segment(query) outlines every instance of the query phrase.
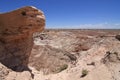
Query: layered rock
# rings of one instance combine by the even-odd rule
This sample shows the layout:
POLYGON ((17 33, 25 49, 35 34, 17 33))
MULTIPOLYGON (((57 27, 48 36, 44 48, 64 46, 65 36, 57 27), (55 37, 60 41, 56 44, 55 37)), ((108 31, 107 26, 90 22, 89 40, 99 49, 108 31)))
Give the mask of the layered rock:
POLYGON ((39 10, 34 7, 30 7, 29 6, 25 7, 18 9, 17 10, 2 14, 0 14, 0 62, 10 68, 14 70, 19 71, 23 70, 22 68, 27 66, 29 58, 33 44, 33 40, 32 37, 34 32, 40 32, 44 29, 45 23, 45 18, 43 12, 39 10))

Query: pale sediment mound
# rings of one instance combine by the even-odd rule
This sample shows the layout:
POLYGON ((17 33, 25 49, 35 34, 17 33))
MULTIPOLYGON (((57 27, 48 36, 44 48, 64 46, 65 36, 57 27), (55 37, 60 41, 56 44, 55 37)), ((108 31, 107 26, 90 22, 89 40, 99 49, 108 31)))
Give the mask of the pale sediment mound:
POLYGON ((119 78, 120 74, 120 54, 118 49, 118 52, 107 52, 106 56, 105 57, 104 59, 103 57, 103 61, 104 63, 108 68, 112 75, 113 80, 120 80, 120 76, 119 78))
POLYGON ((34 7, 30 7, 28 6, 6 13, 0 14, 0 62, 11 69, 16 71, 20 71, 27 66, 29 58, 33 45, 33 41, 32 37, 34 32, 40 32, 44 29, 45 23, 45 18, 43 12, 39 10, 34 7))
POLYGON ((39 45, 34 45, 31 56, 30 55, 30 60, 29 65, 33 67, 39 71, 43 71, 44 74, 57 73, 62 71, 68 68, 69 63, 71 62, 75 62, 77 58, 72 54, 66 51, 61 50, 48 45, 41 46, 39 45))

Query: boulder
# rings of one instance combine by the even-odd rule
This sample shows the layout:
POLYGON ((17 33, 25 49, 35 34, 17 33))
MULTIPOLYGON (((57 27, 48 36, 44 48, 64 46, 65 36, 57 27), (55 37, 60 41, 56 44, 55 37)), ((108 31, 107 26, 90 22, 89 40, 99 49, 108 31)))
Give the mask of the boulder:
POLYGON ((114 37, 120 41, 120 35, 117 35, 114 37))
POLYGON ((33 39, 32 37, 34 32, 40 32, 44 29, 45 23, 45 17, 42 11, 41 11, 34 7, 28 6, 6 13, 0 14, 0 62, 9 68, 16 71, 21 71, 26 68, 28 64, 29 56, 30 56, 33 45, 33 39))

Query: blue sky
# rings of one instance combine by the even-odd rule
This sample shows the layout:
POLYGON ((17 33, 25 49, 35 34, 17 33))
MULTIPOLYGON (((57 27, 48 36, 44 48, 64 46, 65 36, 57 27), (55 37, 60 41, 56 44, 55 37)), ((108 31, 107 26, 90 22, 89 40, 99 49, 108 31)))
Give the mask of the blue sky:
POLYGON ((111 28, 120 29, 120 0, 1 0, 0 3, 0 12, 6 12, 25 6, 34 6, 43 11, 46 17, 46 28, 111 28))

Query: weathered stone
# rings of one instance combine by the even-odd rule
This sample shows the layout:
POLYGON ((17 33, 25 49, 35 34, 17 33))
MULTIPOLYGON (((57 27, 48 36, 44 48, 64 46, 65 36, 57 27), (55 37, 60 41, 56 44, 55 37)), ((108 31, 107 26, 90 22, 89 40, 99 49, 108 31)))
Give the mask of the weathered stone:
POLYGON ((0 62, 10 68, 14 70, 20 71, 23 70, 22 68, 27 66, 29 58, 33 44, 33 41, 32 37, 34 32, 40 32, 44 29, 45 23, 45 18, 43 12, 39 10, 34 7, 32 7, 26 6, 28 7, 24 7, 11 12, 6 13, 2 14, 0 14, 0 62))
POLYGON ((120 41, 120 35, 117 35, 114 37, 120 41))
POLYGON ((9 74, 10 70, 5 67, 5 66, 0 63, 0 80, 5 80, 5 77, 9 74))

